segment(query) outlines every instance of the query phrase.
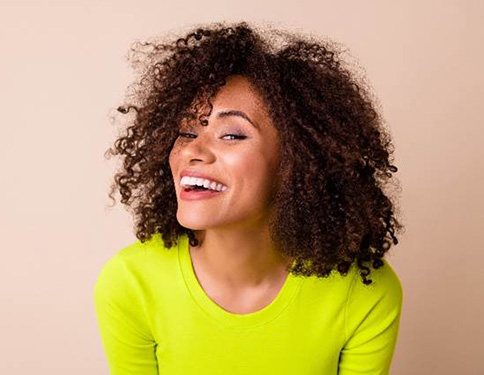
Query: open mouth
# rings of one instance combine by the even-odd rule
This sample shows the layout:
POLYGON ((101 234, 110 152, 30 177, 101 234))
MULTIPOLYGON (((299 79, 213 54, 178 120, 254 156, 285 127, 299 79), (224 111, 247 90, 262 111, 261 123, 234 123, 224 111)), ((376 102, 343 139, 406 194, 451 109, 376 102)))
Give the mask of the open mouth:
MULTIPOLYGON (((212 189, 210 189, 206 188, 202 186, 189 186, 184 188, 184 191, 188 192, 193 191, 208 191, 212 189)), ((215 190, 211 190, 213 191, 215 191, 215 190)))
POLYGON ((181 191, 180 195, 180 199, 187 200, 195 200, 209 198, 217 196, 220 196, 223 191, 218 190, 214 189, 206 188, 202 186, 190 185, 186 185, 181 191))

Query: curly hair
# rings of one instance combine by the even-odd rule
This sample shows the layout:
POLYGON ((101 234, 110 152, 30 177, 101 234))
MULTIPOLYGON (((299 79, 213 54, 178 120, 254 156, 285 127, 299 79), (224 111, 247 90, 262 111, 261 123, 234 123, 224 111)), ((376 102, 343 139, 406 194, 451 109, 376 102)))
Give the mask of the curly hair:
POLYGON ((169 154, 178 136, 179 123, 186 118, 193 119, 193 104, 198 97, 209 103, 209 112, 197 117, 202 125, 207 125, 206 119, 213 107, 210 100, 225 83, 229 75, 242 75, 258 88, 281 139, 281 162, 277 173, 281 180, 273 203, 275 215, 270 224, 271 237, 278 251, 296 261, 287 269, 295 275, 326 277, 334 270, 345 276, 355 260, 364 284, 371 284, 369 264, 375 269, 384 265, 383 256, 397 240, 396 233, 404 227, 395 217, 396 207, 386 187, 397 168, 389 162, 393 147, 367 83, 348 67, 336 42, 309 35, 252 26, 245 22, 228 25, 223 21, 207 25, 194 25, 184 37, 168 37, 133 43, 128 58, 140 73, 137 80, 129 85, 125 102, 116 109, 125 115, 134 114, 125 134, 119 137, 108 151, 110 155, 122 155, 122 169, 115 174, 109 195, 112 200, 114 190, 119 189, 122 203, 131 208, 135 218, 136 236, 142 243, 160 232, 164 245, 169 249, 182 233, 187 234, 191 245, 198 246, 194 231, 179 224, 176 218, 177 204, 175 189, 168 161, 169 154))

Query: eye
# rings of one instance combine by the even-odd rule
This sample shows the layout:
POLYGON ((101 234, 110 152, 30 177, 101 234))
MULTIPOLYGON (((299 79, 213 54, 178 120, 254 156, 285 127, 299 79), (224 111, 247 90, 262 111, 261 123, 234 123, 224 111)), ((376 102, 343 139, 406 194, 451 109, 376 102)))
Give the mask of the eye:
POLYGON ((184 139, 187 135, 190 136, 194 136, 194 134, 182 132, 178 132, 178 136, 180 137, 184 137, 184 139))
POLYGON ((237 140, 241 140, 247 138, 246 136, 237 134, 227 134, 223 136, 225 137, 229 136, 231 137, 235 137, 235 139, 228 139, 231 141, 237 140))
MULTIPOLYGON (((245 139, 247 138, 247 136, 240 134, 227 134, 222 137, 222 138, 227 137, 235 137, 232 139, 228 139, 229 141, 233 141, 245 139)), ((192 138, 196 137, 196 134, 189 133, 183 132, 178 132, 178 136, 184 138, 192 138)))

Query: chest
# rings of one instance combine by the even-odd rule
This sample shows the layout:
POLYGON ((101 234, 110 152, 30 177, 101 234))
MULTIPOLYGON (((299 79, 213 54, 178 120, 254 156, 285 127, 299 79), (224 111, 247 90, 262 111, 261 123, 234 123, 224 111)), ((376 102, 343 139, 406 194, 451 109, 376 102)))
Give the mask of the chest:
POLYGON ((156 353, 160 373, 173 374, 202 375, 206 374, 263 375, 269 374, 328 375, 337 374, 340 349, 338 345, 339 337, 331 336, 330 332, 315 331, 303 325, 289 324, 282 319, 280 322, 256 328, 238 331, 232 331, 216 328, 206 324, 195 327, 190 324, 186 327, 179 329, 176 335, 165 337, 165 341, 160 341, 156 353))
MULTIPOLYGON (((286 308, 282 309, 261 324, 245 325, 243 317, 237 327, 229 327, 223 322, 219 321, 219 314, 212 315, 212 309, 208 310, 190 295, 164 308, 160 305, 158 316, 153 325, 155 329, 157 346, 156 353, 160 373, 173 374, 229 374, 240 375, 293 374, 304 375, 337 374, 340 351, 344 341, 343 310, 336 307, 335 301, 319 301, 304 295, 303 290, 286 308)), ((245 305, 238 300, 220 298, 216 300, 226 308, 240 311, 251 310, 265 304, 271 298, 266 295, 266 299, 262 298, 260 305, 255 305, 253 295, 245 305)), ((175 301, 171 298, 165 300, 167 306, 169 301, 175 301)))
POLYGON ((249 314, 261 310, 270 304, 275 300, 283 285, 284 280, 278 282, 274 284, 251 288, 247 288, 243 290, 230 290, 204 279, 200 283, 206 294, 211 300, 226 311, 235 314, 249 314))

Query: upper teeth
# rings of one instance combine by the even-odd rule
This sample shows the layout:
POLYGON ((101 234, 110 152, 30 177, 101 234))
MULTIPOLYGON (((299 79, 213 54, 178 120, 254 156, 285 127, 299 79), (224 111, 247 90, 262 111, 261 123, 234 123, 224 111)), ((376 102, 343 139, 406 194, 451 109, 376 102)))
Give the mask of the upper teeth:
POLYGON ((188 176, 183 176, 180 181, 181 186, 185 187, 188 186, 192 186, 196 185, 198 186, 202 186, 205 188, 218 191, 224 191, 228 188, 225 185, 211 181, 207 179, 199 178, 188 176))

